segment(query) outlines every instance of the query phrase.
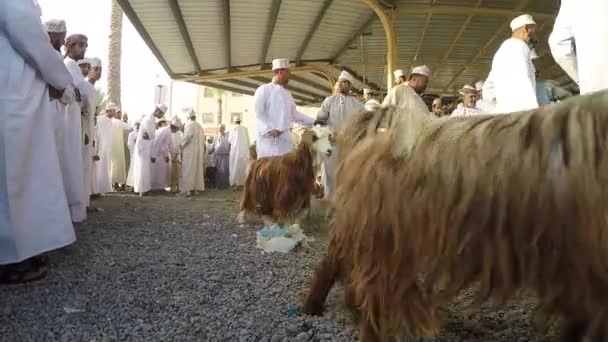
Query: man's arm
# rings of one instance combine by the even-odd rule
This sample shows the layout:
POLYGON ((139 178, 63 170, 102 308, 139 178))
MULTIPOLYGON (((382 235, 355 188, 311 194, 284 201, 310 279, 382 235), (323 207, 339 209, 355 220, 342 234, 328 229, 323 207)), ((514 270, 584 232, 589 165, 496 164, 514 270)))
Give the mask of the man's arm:
POLYGON ((11 45, 25 60, 28 64, 38 71, 44 81, 59 90, 65 90, 71 83, 71 78, 63 63, 59 54, 53 48, 50 44, 48 36, 44 31, 39 15, 39 10, 33 1, 22 1, 0 0, 0 26, 5 34, 6 34, 11 45))
POLYGON ((272 125, 271 120, 267 112, 267 98, 266 87, 258 87, 254 94, 254 110, 256 117, 256 128, 259 135, 263 136, 267 136, 273 129, 272 125))
POLYGON ((555 21, 554 28, 549 37, 549 44, 551 52, 555 60, 571 79, 578 83, 578 65, 574 38, 571 25, 572 11, 568 9, 567 1, 562 1, 561 8, 555 21))
POLYGON ((329 118, 330 112, 329 113, 330 107, 330 101, 331 97, 327 97, 323 102, 317 114, 317 121, 327 122, 329 118))

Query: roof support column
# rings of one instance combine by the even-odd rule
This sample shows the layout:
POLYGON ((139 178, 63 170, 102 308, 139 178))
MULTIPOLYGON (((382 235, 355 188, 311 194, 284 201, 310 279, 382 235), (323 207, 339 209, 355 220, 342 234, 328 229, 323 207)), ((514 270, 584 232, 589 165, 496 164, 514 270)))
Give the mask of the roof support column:
POLYGON ((387 73, 387 89, 390 89, 394 85, 393 74, 398 62, 398 51, 395 27, 395 18, 396 14, 393 8, 390 12, 385 11, 379 0, 361 0, 374 11, 379 18, 382 24, 385 33, 387 53, 386 61, 387 65, 386 71, 387 73))

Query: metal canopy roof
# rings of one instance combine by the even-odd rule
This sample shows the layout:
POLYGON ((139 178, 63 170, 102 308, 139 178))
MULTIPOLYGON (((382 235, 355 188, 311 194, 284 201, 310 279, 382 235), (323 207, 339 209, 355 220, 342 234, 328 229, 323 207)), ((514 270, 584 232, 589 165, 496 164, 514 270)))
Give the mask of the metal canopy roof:
MULTIPOLYGON (((290 58, 293 67, 289 87, 297 104, 318 103, 331 92, 331 85, 341 70, 349 70, 356 77, 355 88, 360 93, 363 87, 382 89, 386 83, 386 49, 385 34, 380 21, 373 10, 361 0, 118 0, 125 13, 162 65, 171 78, 251 95, 259 85, 271 81, 270 64, 273 58, 290 58)), ((399 61, 397 68, 408 69, 416 65, 426 64, 433 70, 427 94, 448 94, 456 92, 463 84, 472 83, 487 76, 493 54, 504 39, 510 35, 509 21, 521 13, 531 13, 541 28, 537 52, 541 57, 535 61, 541 79, 553 79, 563 86, 572 82, 550 56, 547 41, 558 6, 555 0, 380 0, 383 6, 397 15, 395 23, 399 61)))

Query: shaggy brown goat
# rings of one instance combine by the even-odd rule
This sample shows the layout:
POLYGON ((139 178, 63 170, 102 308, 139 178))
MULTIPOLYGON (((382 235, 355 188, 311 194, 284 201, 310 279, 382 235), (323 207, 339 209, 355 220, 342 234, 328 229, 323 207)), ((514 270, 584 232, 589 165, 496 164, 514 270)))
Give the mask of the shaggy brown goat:
POLYGON ((608 90, 593 95, 576 97, 559 104, 530 111, 505 115, 434 119, 429 121, 421 114, 400 112, 390 108, 355 115, 339 135, 340 163, 337 171, 336 216, 330 245, 313 278, 310 291, 302 309, 307 314, 321 314, 328 293, 336 280, 345 286, 346 301, 359 324, 361 341, 370 342, 408 335, 430 336, 438 333, 437 309, 451 300, 463 289, 479 284, 478 302, 496 299, 501 302, 511 299, 520 290, 533 290, 539 299, 540 311, 544 316, 563 321, 564 342, 605 341, 608 331, 608 90), (417 132, 402 125, 406 115, 418 115, 423 128, 417 132))
POLYGON ((239 222, 245 222, 247 213, 256 213, 262 215, 268 223, 273 222, 284 223, 293 223, 304 210, 310 208, 311 197, 314 191, 315 179, 315 169, 324 158, 331 153, 331 131, 324 127, 316 127, 303 132, 301 141, 296 149, 285 155, 276 157, 262 158, 252 162, 246 182, 244 191, 240 206, 241 211, 238 218, 239 222))

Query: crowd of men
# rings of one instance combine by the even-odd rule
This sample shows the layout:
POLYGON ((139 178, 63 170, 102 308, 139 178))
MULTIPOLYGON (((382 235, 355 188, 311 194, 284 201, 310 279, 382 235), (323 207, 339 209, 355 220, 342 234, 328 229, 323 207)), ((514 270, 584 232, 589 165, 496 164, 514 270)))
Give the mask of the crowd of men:
POLYGON ((153 110, 130 123, 117 105, 111 103, 101 109, 101 92, 94 86, 102 75, 102 60, 86 57, 88 38, 82 34, 67 35, 66 21, 59 20, 40 21, 40 10, 35 1, 1 1, 0 6, 0 25, 3 29, 0 39, 0 59, 8 64, 1 72, 3 84, 0 88, 0 105, 3 115, 0 119, 0 270, 0 283, 21 283, 40 279, 47 274, 48 259, 44 253, 73 243, 76 239, 73 224, 85 221, 89 212, 98 210, 91 205, 91 200, 110 192, 131 189, 142 197, 154 190, 177 192, 188 197, 205 189, 205 167, 217 177, 208 184, 220 188, 244 186, 249 160, 249 139, 247 130, 238 123, 230 134, 220 127, 218 136, 206 143, 203 129, 192 110, 187 111, 187 122, 183 126, 177 115, 167 120, 167 105, 159 104, 153 110))
MULTIPOLYGON (((0 71, 0 264, 0 283, 18 283, 40 279, 46 275, 48 261, 43 253, 67 246, 76 240, 73 223, 85 221, 92 196, 130 187, 142 196, 153 190, 169 188, 189 196, 205 188, 205 167, 209 181, 221 188, 244 183, 247 173, 249 142, 246 130, 240 125, 229 135, 222 126, 219 136, 207 141, 193 111, 189 111, 187 122, 183 126, 178 118, 165 119, 167 107, 161 104, 129 125, 116 105, 110 104, 103 111, 99 109, 100 93, 94 88, 102 73, 102 62, 97 58, 85 58, 88 40, 83 34, 66 35, 65 21, 54 20, 42 25, 40 9, 35 1, 0 0, 0 59, 4 66, 0 71)), ((277 59, 272 61, 273 81, 256 89, 253 100, 256 117, 256 156, 260 158, 284 155, 294 149, 293 122, 307 127, 323 122, 337 132, 348 115, 363 108, 371 109, 381 104, 366 89, 365 104, 351 94, 354 78, 347 72, 341 72, 333 94, 323 102, 316 119, 299 112, 286 86, 289 80, 289 59, 277 59)), ((439 115, 468 116, 486 113, 500 114, 536 108, 543 104, 537 91, 536 71, 532 62, 538 27, 530 15, 521 15, 511 22, 512 36, 503 43, 494 56, 491 70, 485 82, 462 87, 462 104, 447 110, 440 101, 432 105, 432 113, 439 115)), ((564 0, 549 41, 554 58, 579 85, 582 94, 608 88, 607 73, 598 73, 607 54, 606 34, 596 41, 589 40, 594 28, 607 34, 604 15, 587 16, 583 25, 575 14, 581 15, 581 8, 564 0), (600 57, 595 56, 591 41, 598 47, 600 57)), ((429 81, 430 71, 426 66, 412 68, 410 75, 397 71, 397 85, 389 90, 381 105, 393 105, 409 111, 429 111, 422 98, 429 81)), ((336 152, 324 165, 323 176, 328 197, 335 189, 336 152)), ((608 2, 597 1, 596 13, 607 14, 608 2)))

